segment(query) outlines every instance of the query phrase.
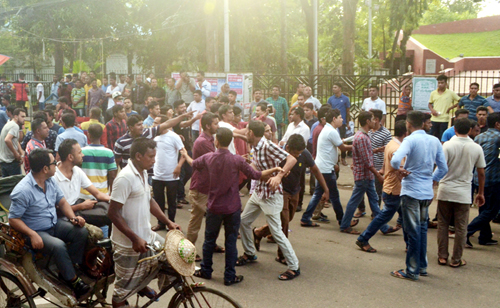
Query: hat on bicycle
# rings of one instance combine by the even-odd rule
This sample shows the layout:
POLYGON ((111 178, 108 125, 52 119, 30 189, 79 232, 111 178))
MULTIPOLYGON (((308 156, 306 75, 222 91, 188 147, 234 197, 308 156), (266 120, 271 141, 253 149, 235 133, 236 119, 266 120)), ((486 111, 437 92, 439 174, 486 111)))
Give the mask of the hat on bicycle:
POLYGON ((167 233, 166 238, 165 251, 167 260, 172 267, 180 274, 184 276, 192 276, 195 271, 195 264, 196 248, 190 241, 185 238, 183 233, 178 230, 172 230, 167 233))

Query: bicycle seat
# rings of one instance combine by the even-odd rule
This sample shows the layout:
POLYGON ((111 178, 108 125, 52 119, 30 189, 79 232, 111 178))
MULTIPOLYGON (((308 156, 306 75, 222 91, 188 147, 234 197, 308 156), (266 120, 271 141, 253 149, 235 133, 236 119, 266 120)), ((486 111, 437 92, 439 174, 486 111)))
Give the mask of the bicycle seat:
POLYGON ((103 248, 107 249, 111 249, 112 247, 111 240, 109 239, 101 239, 103 240, 98 240, 96 243, 97 246, 103 248))

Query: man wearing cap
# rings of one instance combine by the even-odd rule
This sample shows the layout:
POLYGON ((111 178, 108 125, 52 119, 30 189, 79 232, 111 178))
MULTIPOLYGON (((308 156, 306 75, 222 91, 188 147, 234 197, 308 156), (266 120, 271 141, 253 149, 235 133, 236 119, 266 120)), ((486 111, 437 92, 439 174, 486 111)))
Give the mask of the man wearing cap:
MULTIPOLYGON (((169 230, 180 229, 180 226, 170 221, 165 215, 151 195, 151 189, 148 183, 148 177, 147 170, 153 167, 156 154, 156 141, 141 137, 134 140, 130 150, 131 162, 125 166, 114 181, 108 215, 113 224, 111 238, 114 248, 115 273, 116 277, 112 302, 113 307, 128 307, 127 299, 136 293, 151 298, 155 296, 155 292, 146 286, 157 276, 159 268, 159 261, 166 260, 162 257, 153 259, 138 264, 139 260, 152 256, 156 253, 146 246, 158 241, 163 245, 164 239, 151 230, 150 215, 153 215, 167 226, 169 230)), ((195 251, 193 251, 192 260, 193 266, 195 251)))

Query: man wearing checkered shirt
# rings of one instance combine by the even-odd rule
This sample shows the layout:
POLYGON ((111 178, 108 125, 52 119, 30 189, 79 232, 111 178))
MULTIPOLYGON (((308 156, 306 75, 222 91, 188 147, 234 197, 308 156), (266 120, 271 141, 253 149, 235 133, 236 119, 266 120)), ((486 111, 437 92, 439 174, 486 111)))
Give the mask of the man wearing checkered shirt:
POLYGON ((283 195, 281 183, 282 177, 291 170, 297 161, 294 157, 283 150, 273 143, 267 141, 263 137, 265 129, 264 123, 257 121, 251 121, 248 126, 247 139, 248 143, 252 145, 254 151, 253 158, 253 163, 257 170, 261 171, 278 167, 282 161, 286 161, 282 171, 272 177, 267 181, 259 181, 254 192, 246 205, 241 217, 241 224, 240 231, 244 250, 244 254, 238 258, 236 265, 241 266, 247 263, 256 261, 257 257, 251 226, 262 211, 264 213, 272 235, 284 255, 288 269, 278 277, 281 280, 290 280, 300 275, 299 263, 292 246, 282 231, 280 214, 283 207, 283 195))

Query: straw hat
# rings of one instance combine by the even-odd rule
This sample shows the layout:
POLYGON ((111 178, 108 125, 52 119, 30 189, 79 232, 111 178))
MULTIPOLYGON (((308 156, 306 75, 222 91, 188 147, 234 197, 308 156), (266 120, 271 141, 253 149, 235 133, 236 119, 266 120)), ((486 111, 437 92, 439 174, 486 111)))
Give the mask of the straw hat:
POLYGON ((192 276, 195 271, 195 264, 196 248, 190 241, 185 238, 183 233, 178 230, 172 230, 167 233, 166 238, 165 251, 167 260, 172 267, 180 274, 184 276, 192 276))

